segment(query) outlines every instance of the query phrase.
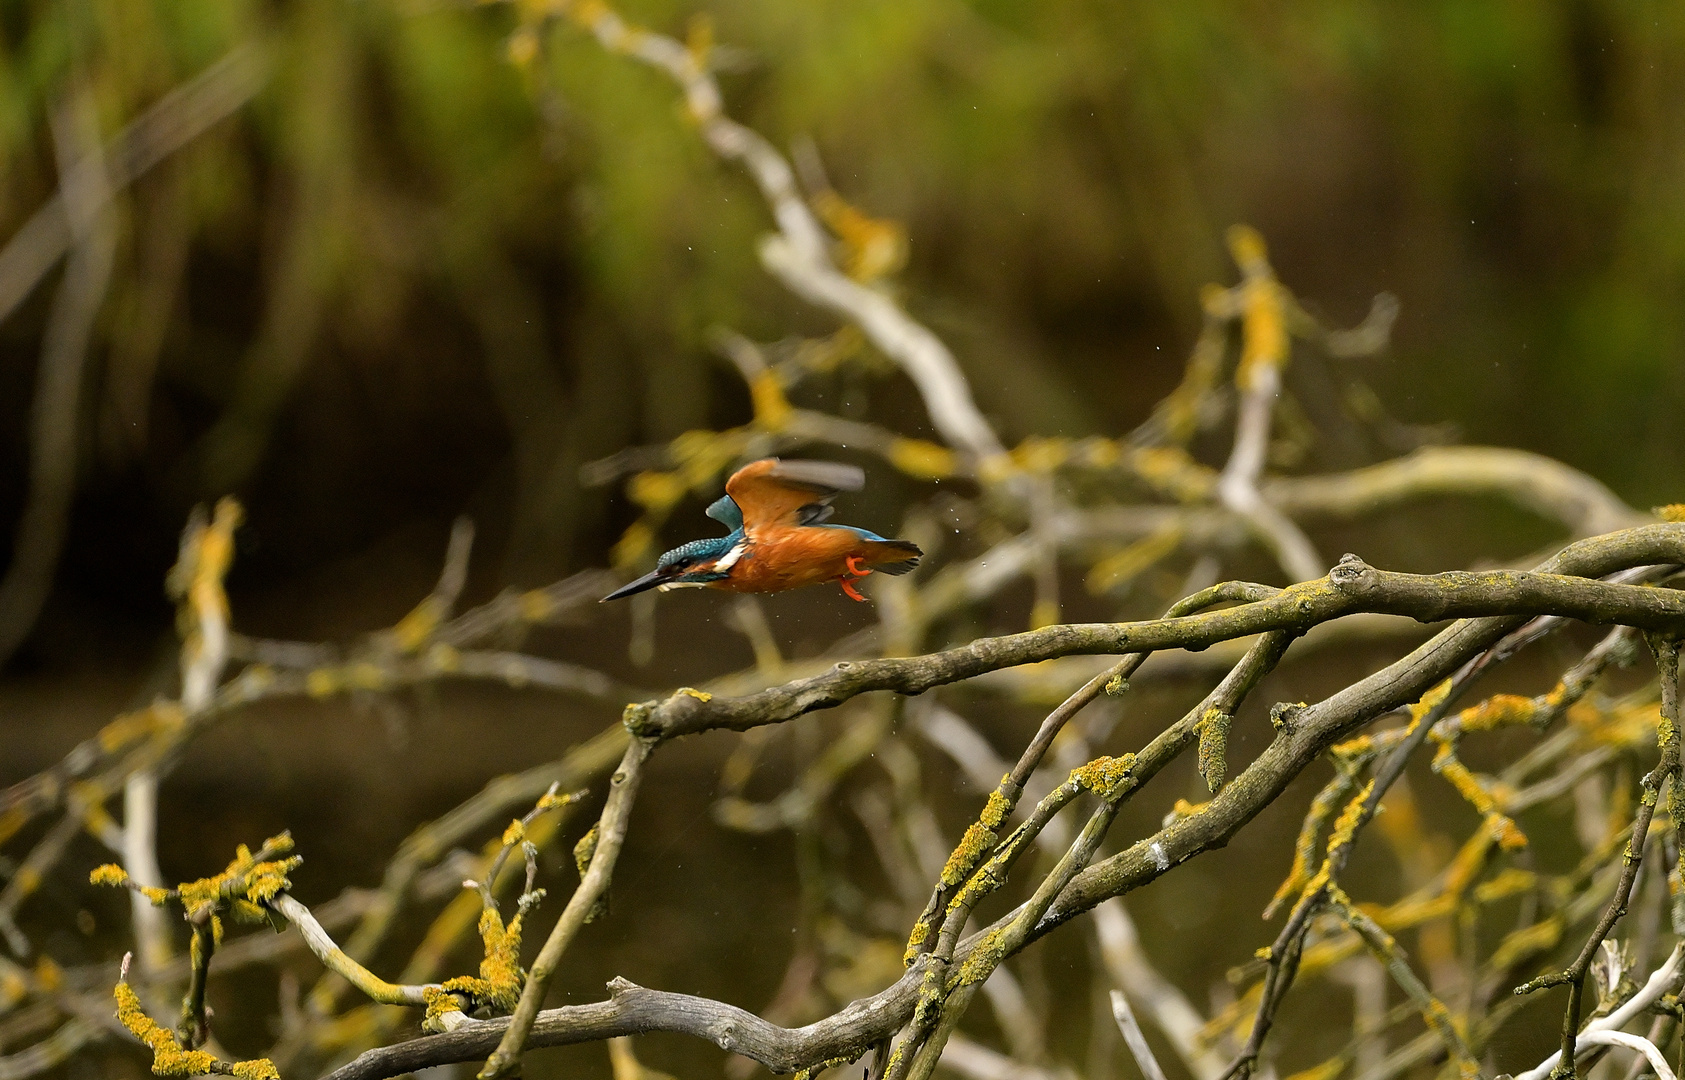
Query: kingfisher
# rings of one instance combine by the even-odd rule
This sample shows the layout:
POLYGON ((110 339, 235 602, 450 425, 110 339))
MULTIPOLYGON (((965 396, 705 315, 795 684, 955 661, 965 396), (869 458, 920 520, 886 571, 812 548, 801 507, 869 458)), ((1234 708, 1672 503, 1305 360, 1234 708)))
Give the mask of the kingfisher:
POLYGON ((652 589, 704 587, 741 592, 780 592, 834 579, 853 601, 866 601, 853 585, 876 570, 892 575, 906 574, 917 566, 923 553, 917 545, 903 540, 887 539, 865 529, 827 523, 833 512, 831 501, 842 492, 862 489, 865 475, 859 467, 833 462, 766 458, 741 467, 726 481, 726 493, 704 511, 731 531, 725 536, 692 541, 661 555, 655 570, 602 598, 606 602, 652 589))

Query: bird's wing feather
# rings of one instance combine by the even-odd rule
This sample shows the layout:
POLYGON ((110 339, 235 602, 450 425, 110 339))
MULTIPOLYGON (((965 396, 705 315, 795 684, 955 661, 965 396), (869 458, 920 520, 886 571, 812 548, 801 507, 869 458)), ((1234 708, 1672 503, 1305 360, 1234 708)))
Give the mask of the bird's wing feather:
POLYGON ((740 529, 744 525, 742 512, 732 498, 728 495, 724 495, 707 507, 705 511, 706 516, 722 523, 732 530, 740 529))
POLYGON ((857 467, 834 462, 814 461, 786 461, 770 458, 750 463, 737 471, 726 483, 726 492, 742 511, 745 528, 752 532, 766 526, 794 526, 811 522, 817 512, 806 508, 824 505, 842 491, 858 491, 864 486, 864 472, 857 467))
POLYGON ((798 523, 804 526, 815 526, 826 522, 833 516, 835 508, 829 505, 821 503, 811 503, 797 511, 798 523))

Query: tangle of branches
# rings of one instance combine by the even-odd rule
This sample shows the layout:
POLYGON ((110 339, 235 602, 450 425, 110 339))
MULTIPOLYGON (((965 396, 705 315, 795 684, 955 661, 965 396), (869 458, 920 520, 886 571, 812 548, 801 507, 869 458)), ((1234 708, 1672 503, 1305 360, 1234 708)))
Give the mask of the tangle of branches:
MULTIPOLYGON (((518 645, 529 628, 584 616, 615 575, 596 571, 460 611, 473 529, 454 531, 437 588, 394 626, 339 645, 257 639, 239 633, 224 590, 242 511, 231 499, 189 522, 169 582, 181 625, 180 691, 112 722, 50 769, 0 794, 0 844, 10 862, 0 904, 0 1079, 41 1074, 97 1043, 138 1039, 160 1075, 391 1077, 450 1062, 481 1062, 480 1077, 513 1076, 524 1054, 569 1043, 608 1042, 617 1076, 644 1075, 626 1038, 655 1031, 691 1035, 736 1056, 729 1068, 810 1075, 849 1064, 870 1078, 1060 1076, 1072 1063, 1048 1044, 1050 1017, 1015 973, 1033 942, 1056 933, 1090 936, 1098 998, 1147 1076, 1165 1076, 1144 1030, 1196 1080, 1245 1079, 1296 1055, 1270 1038, 1295 988, 1351 983, 1355 1024, 1343 1048, 1310 1068, 1316 1080, 1376 1080, 1445 1065, 1464 1075, 1560 1076, 1613 1049, 1667 1080, 1685 967, 1679 850, 1679 642, 1685 634, 1685 524, 1677 507, 1643 515, 1566 465, 1515 450, 1437 445, 1381 412, 1352 366, 1385 348, 1396 304, 1383 296, 1359 328, 1330 331, 1307 314, 1276 276, 1257 232, 1230 232, 1238 282, 1209 290, 1185 379, 1139 430, 1116 438, 1029 438, 1010 448, 980 411, 949 349, 899 304, 890 285, 905 238, 846 203, 805 155, 796 162, 726 114, 705 41, 683 42, 631 25, 603 3, 523 4, 513 54, 538 48, 539 30, 560 19, 672 79, 708 148, 749 175, 776 223, 758 254, 773 277, 839 321, 832 336, 764 344, 721 330, 718 345, 747 382, 755 414, 744 426, 627 450, 586 470, 594 483, 624 482, 642 514, 614 550, 620 571, 647 565, 664 521, 745 459, 797 449, 846 452, 939 487, 905 527, 932 556, 914 576, 876 581, 877 623, 808 660, 789 660, 753 601, 734 612, 758 663, 704 685, 651 694, 518 645), (559 759, 535 764, 415 830, 387 862, 380 887, 309 908, 292 894, 300 863, 286 834, 211 860, 202 879, 166 886, 155 864, 157 787, 190 742, 261 700, 395 694, 440 680, 482 680, 625 705, 621 719, 559 759), (709 730, 739 732, 716 816, 729 829, 805 831, 827 815, 852 814, 870 837, 886 883, 871 918, 817 914, 791 966, 789 999, 764 1010, 612 980, 600 1002, 544 1008, 551 983, 607 898, 641 797, 666 745, 709 730), (1122 898, 1232 840, 1302 777, 1321 776, 1269 914, 1283 917, 1273 940, 1236 944, 1231 1002, 1204 1010, 1147 959, 1122 898), (1465 497, 1508 502, 1557 526, 1564 540, 1523 567, 1414 575, 1324 554, 1316 540, 1327 524, 1465 497), (219 1046, 205 991, 211 977, 289 963, 311 952, 320 973, 264 1057, 234 1062, 219 1046), (45 945, 56 913, 23 907, 47 880, 133 890, 132 960, 62 968, 45 945), (1277 465, 1317 436, 1285 379, 1293 356, 1316 357, 1382 459, 1342 472, 1289 475, 1277 465), (935 439, 798 406, 802 384, 842 366, 894 365, 918 391, 935 439), (1310 703, 1262 700, 1259 689, 1285 660, 1356 640, 1394 649, 1397 659, 1310 703), (1163 674, 1201 679, 1209 691, 1180 717, 1135 746, 1108 745, 1138 686, 1163 674), (1422 759, 1473 812, 1474 826, 1449 853, 1422 844, 1405 770, 1422 759), (783 795, 756 802, 745 791, 770 741, 816 712, 836 715, 783 795), (963 716, 955 687, 1019 703, 1059 700, 1003 759, 963 716), (920 757, 949 759, 985 795, 965 830, 946 839, 919 775, 920 757), (1544 1061, 1504 1059, 1495 1037, 1537 996, 1560 1008, 1560 1049, 1544 1061), (871 949, 898 962, 876 989, 793 1025, 827 995, 821 973, 871 949), (1405 868, 1406 894, 1385 905, 1366 902, 1347 865, 1359 843, 1385 843, 1405 868), (1551 636, 1572 659, 1532 694, 1490 693, 1491 673, 1551 636), (1581 857, 1565 869, 1535 858, 1525 823, 1548 810, 1577 820, 1581 857), (974 614, 1024 581, 1032 595, 1027 630, 980 637, 974 614), (1514 760, 1477 770, 1462 758, 1464 741, 1510 728, 1527 738, 1514 760), (1113 621, 1067 622, 1077 570, 1091 596, 1122 606, 1113 621), (568 896, 548 896, 537 882, 569 849, 580 880, 568 896), (1197 805, 1168 795, 1184 756, 1211 797, 1197 805), (84 831, 113 852, 110 865, 73 865, 66 854, 84 831), (1120 811, 1150 801, 1163 826, 1120 836, 1120 811), (473 972, 449 969, 452 946, 477 934, 482 958, 473 972), (998 1039, 964 1026, 980 993, 990 1005, 998 1039), (1242 755, 1228 744, 1237 727, 1261 731, 1262 751, 1242 755), (430 912, 426 933, 407 937, 405 914, 430 912), (403 951, 410 959, 391 981, 376 971, 403 951), (1230 580, 1237 565, 1279 584, 1230 580), (1606 628, 1586 648, 1574 624, 1606 628), (234 935, 242 921, 287 931, 234 935)), ((650 650, 651 593, 637 598, 633 649, 650 650)))

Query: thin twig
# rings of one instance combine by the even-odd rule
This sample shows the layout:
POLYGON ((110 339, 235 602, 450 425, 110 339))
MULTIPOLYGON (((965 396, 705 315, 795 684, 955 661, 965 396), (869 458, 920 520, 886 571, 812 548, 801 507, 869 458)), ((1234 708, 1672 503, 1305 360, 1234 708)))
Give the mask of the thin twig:
POLYGON ((1167 1080, 1150 1048, 1124 993, 1114 989, 1110 993, 1113 1017, 1140 1069, 1146 1080, 1167 1080))
POLYGON ((630 741, 621 763, 611 779, 609 796, 597 827, 597 841, 588 869, 534 962, 509 1027, 478 1076, 483 1080, 509 1075, 519 1064, 520 1056, 561 957, 608 888, 630 821, 631 810, 642 779, 643 768, 654 749, 654 742, 636 737, 630 741))

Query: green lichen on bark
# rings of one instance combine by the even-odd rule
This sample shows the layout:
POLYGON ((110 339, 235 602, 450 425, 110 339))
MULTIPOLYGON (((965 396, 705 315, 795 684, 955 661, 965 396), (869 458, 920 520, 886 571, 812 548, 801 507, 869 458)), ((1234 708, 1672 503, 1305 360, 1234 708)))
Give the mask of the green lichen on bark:
POLYGON ((1227 740, 1233 716, 1211 707, 1194 726, 1199 739, 1197 755, 1198 772, 1212 793, 1216 793, 1221 787, 1226 776, 1226 752, 1227 740))
POLYGON ((1072 771, 1067 781, 1082 790, 1088 791, 1104 799, 1111 799, 1130 778, 1136 761, 1135 754, 1125 754, 1119 757, 1103 756, 1072 771))

